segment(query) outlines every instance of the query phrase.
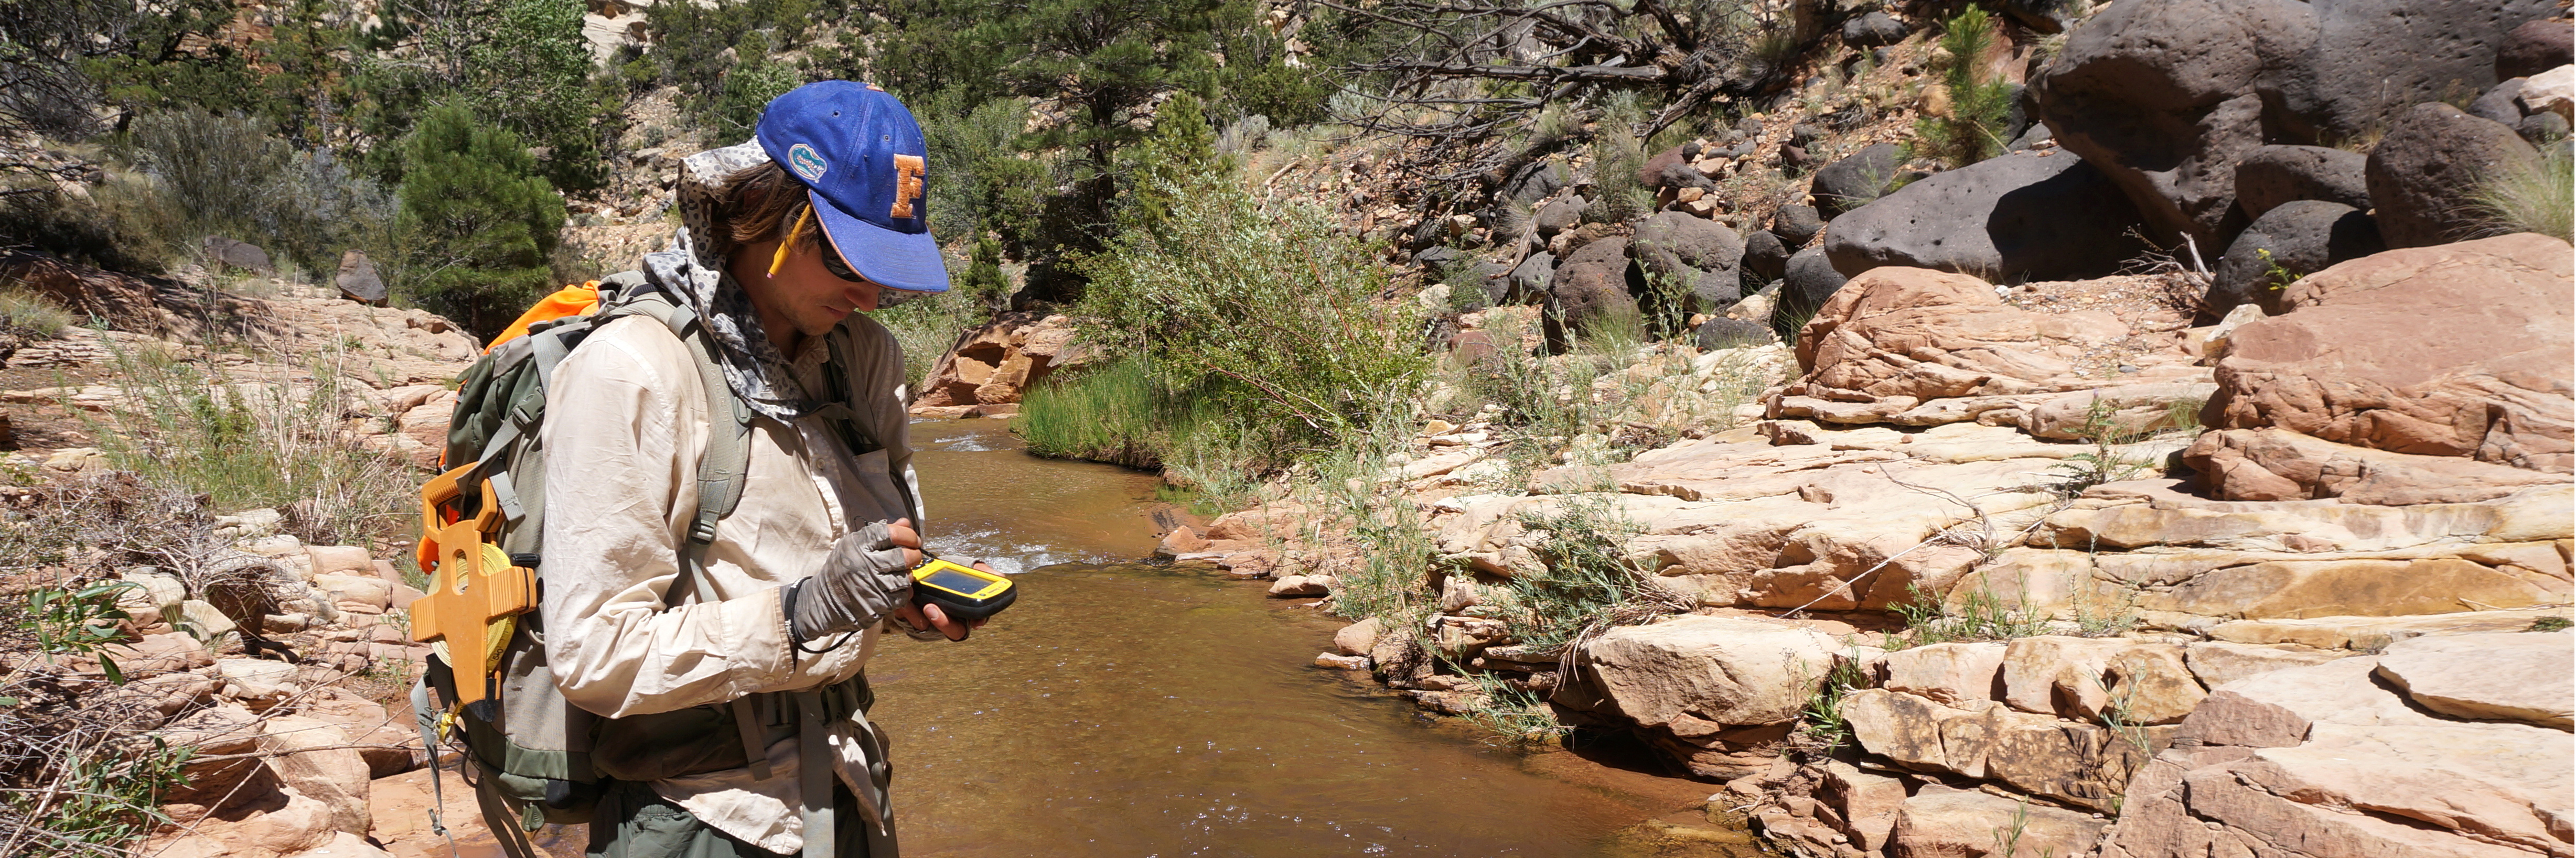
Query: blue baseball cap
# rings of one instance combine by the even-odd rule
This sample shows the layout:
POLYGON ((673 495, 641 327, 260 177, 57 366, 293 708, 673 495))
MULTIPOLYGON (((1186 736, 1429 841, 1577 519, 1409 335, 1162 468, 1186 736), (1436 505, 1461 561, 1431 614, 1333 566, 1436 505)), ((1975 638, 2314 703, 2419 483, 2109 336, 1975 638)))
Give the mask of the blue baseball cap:
POLYGON ((829 245, 851 269, 883 287, 930 294, 949 290, 950 283, 943 256, 927 225, 927 144, 918 122, 894 97, 874 85, 834 80, 807 84, 769 102, 758 124, 755 136, 765 153, 806 186, 829 245))

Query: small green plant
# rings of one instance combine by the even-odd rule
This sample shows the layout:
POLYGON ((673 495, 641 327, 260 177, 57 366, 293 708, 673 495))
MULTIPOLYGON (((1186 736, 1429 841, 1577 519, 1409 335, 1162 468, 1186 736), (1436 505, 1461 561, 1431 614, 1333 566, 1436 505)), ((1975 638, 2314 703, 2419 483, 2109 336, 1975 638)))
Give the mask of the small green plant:
POLYGON ((141 588, 132 582, 113 581, 89 585, 72 591, 51 588, 37 589, 27 595, 28 609, 23 622, 48 658, 57 655, 80 655, 95 658, 111 683, 124 684, 124 674, 102 647, 123 637, 118 622, 131 618, 116 602, 120 593, 141 588))
POLYGON ((1985 56, 1996 42, 1994 23, 1982 7, 1972 5, 1946 22, 1941 44, 1950 56, 1942 79, 1951 99, 1947 116, 1922 118, 1916 127, 1920 154, 1943 161, 1954 168, 1967 166, 1999 153, 2007 141, 2002 137, 2010 107, 2011 89, 2007 82, 1996 79, 1986 70, 1985 56))
POLYGON ((2576 625, 2576 621, 2571 621, 2568 617, 2552 616, 2537 618, 2527 630, 2533 632, 2554 632, 2566 630, 2576 625))
POLYGON ((2048 630, 2047 620, 2024 609, 2008 607, 1980 578, 1980 586, 1961 597, 1955 613, 1936 596, 1916 588, 1909 588, 1910 599, 1893 607, 1906 623, 1906 629, 1890 638, 1890 649, 1902 649, 1944 642, 1963 641, 2006 640, 2045 634, 2048 630))
POLYGON ((2092 451, 2075 454, 2051 468, 2059 493, 2072 497, 2094 486, 2134 478, 2146 471, 2150 463, 2131 459, 2123 455, 2118 448, 2142 441, 2167 428, 2184 421, 2196 427, 2199 407, 2178 402, 2170 404, 2162 415, 2142 423, 2121 418, 2119 407, 2109 400, 2096 398, 2088 406, 2084 420, 2074 431, 2078 437, 2092 444, 2092 451))
POLYGON ((2281 291, 2304 276, 2281 264, 2269 247, 2258 247, 2256 251, 2263 265, 2263 269, 2256 280, 2267 291, 2281 291))
POLYGON ((1468 721, 1490 733, 1501 742, 1519 746, 1546 744, 1570 732, 1572 728, 1557 720, 1541 694, 1517 687, 1489 673, 1461 670, 1462 674, 1475 682, 1484 701, 1463 715, 1468 721))
POLYGON ((2108 701, 2098 717, 2104 725, 2143 754, 2151 755, 2155 753, 2146 726, 2135 717, 2135 698, 2141 683, 2128 682, 2116 693, 2104 689, 2108 701))
POLYGON ((2488 236, 2530 231, 2568 241, 2576 232, 2576 175, 2566 146, 2551 146, 2543 148, 2543 157, 2529 164, 2512 165, 2480 178, 2472 200, 2472 209, 2480 222, 2477 233, 2488 236))
MULTIPOLYGON (((1995 849, 1991 854, 2000 858, 2018 858, 2019 841, 2026 835, 2028 823, 2028 798, 2022 798, 2017 806, 2011 821, 2007 827, 1996 830, 1994 834, 1995 849)), ((2038 858, 2053 858, 2052 850, 2043 849, 2038 858)))
POLYGON ((1837 659, 1816 690, 1811 693, 1801 714, 1800 732, 1819 746, 1817 754, 1831 754, 1851 740, 1850 728, 1840 708, 1843 700, 1850 693, 1870 686, 1869 677, 1862 671, 1855 651, 1853 657, 1837 659))
POLYGON ((1543 651, 1559 650, 1614 626, 1630 625, 1690 607, 1678 594, 1651 581, 1654 572, 1626 555, 1625 546, 1638 527, 1620 518, 1609 504, 1579 497, 1553 511, 1523 514, 1520 524, 1535 535, 1533 551, 1545 569, 1540 573, 1514 576, 1500 612, 1510 637, 1543 651))

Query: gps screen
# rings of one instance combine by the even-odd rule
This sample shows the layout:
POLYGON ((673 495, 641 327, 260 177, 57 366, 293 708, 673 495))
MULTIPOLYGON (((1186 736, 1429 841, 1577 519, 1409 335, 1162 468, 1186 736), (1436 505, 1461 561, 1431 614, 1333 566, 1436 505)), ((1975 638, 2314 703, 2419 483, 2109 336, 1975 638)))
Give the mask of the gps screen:
POLYGON ((923 583, 963 594, 974 594, 988 587, 991 582, 985 579, 950 570, 942 569, 933 572, 922 579, 923 583))

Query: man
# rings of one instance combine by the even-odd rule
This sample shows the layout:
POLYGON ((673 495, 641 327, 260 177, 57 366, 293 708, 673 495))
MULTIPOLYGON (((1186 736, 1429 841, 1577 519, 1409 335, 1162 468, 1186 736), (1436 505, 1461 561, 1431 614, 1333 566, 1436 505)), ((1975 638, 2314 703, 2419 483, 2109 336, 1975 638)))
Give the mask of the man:
POLYGON ((729 391, 745 406, 750 451, 742 499, 696 556, 688 554, 699 468, 711 431, 738 431, 731 403, 710 401, 688 348, 666 324, 643 316, 613 320, 595 331, 556 368, 546 426, 545 648, 557 685, 571 704, 612 719, 703 708, 709 733, 740 731, 743 766, 708 772, 705 760, 669 760, 671 743, 632 733, 650 719, 602 721, 591 759, 611 780, 592 814, 590 854, 610 858, 800 854, 889 857, 895 850, 883 738, 867 720, 863 668, 885 619, 921 636, 963 640, 971 626, 910 602, 908 570, 920 562, 918 491, 907 444, 903 355, 889 332, 862 314, 903 295, 946 291, 948 274, 926 224, 926 149, 919 126, 896 99, 869 85, 832 80, 801 87, 768 105, 752 142, 686 158, 677 194, 684 225, 670 250, 646 255, 643 275, 707 323, 729 391))

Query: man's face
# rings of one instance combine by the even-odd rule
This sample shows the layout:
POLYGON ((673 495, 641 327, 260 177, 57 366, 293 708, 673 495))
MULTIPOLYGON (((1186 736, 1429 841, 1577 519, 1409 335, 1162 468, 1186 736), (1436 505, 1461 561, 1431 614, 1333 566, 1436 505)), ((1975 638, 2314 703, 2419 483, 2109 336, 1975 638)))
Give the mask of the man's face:
POLYGON ((826 236, 810 246, 795 248, 775 275, 765 278, 766 289, 754 287, 754 298, 768 305, 771 312, 784 316, 798 332, 809 337, 827 334, 854 310, 875 310, 883 288, 848 271, 854 279, 845 279, 831 268, 840 267, 836 256, 828 265, 824 254, 836 254, 826 236), (760 292, 769 293, 763 301, 760 292))

